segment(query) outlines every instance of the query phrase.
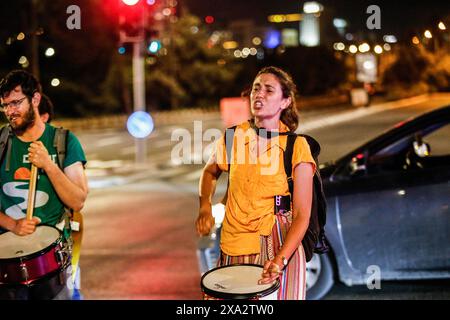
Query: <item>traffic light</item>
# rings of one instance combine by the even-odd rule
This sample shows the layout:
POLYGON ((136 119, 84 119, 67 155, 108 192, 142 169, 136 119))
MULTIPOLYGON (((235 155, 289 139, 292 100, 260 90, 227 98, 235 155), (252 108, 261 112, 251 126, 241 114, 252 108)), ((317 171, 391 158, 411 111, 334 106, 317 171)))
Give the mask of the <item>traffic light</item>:
POLYGON ((147 50, 148 55, 157 55, 159 51, 162 47, 162 45, 159 31, 154 29, 155 28, 147 28, 145 31, 145 38, 147 50))
POLYGON ((213 16, 209 15, 205 17, 205 22, 208 24, 213 24, 215 20, 215 18, 213 16))
POLYGON ((144 18, 143 14, 145 9, 144 4, 145 0, 120 0, 119 7, 119 30, 120 40, 122 43, 132 41, 136 38, 143 36, 144 18))
POLYGON ((148 47, 148 51, 151 53, 149 54, 157 54, 158 52, 161 48, 161 42, 158 40, 153 40, 149 43, 148 47))

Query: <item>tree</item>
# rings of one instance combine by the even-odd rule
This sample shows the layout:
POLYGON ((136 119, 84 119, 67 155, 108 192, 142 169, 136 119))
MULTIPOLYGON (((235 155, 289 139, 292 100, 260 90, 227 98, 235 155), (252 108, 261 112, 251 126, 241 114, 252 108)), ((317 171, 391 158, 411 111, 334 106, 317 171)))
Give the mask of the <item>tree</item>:
POLYGON ((382 79, 384 86, 399 85, 410 86, 426 80, 427 68, 429 68, 431 61, 424 51, 417 47, 405 46, 401 46, 397 53, 397 59, 385 72, 382 79))
POLYGON ((228 91, 236 77, 240 67, 229 57, 225 56, 220 42, 212 44, 208 32, 201 23, 200 19, 185 12, 177 22, 171 25, 163 42, 163 47, 156 59, 156 63, 147 67, 146 78, 149 100, 154 102, 160 108, 177 108, 189 106, 200 106, 216 104, 228 91))
POLYGON ((279 49, 268 59, 268 63, 281 67, 290 72, 294 80, 297 84, 299 93, 306 96, 326 94, 338 88, 346 82, 348 77, 348 71, 344 61, 337 59, 332 50, 323 46, 317 47, 301 47, 287 48, 284 50, 279 49))

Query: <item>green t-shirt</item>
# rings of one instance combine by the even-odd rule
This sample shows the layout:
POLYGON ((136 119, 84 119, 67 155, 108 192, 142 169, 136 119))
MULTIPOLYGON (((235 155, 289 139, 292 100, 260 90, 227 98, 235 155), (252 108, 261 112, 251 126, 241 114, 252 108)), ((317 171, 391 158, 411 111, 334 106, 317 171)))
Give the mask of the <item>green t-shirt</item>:
MULTIPOLYGON (((0 194, 0 211, 15 219, 25 218, 28 204, 28 195, 29 183, 31 172, 31 164, 28 159, 28 149, 31 143, 22 142, 13 134, 10 156, 10 170, 6 172, 6 155, 1 163, 0 176, 0 183, 1 187, 0 194)), ((35 207, 33 215, 38 217, 42 220, 42 224, 55 225, 59 222, 65 210, 64 205, 59 198, 47 175, 44 170, 39 169, 36 187, 35 207)), ((79 140, 69 131, 67 138, 66 157, 64 163, 64 168, 76 162, 81 162, 84 166, 86 163, 86 158, 79 140)), ((57 164, 57 152, 53 144, 56 128, 46 123, 45 131, 38 141, 42 141, 53 161, 57 164)), ((0 228, 0 232, 5 231, 0 228)))

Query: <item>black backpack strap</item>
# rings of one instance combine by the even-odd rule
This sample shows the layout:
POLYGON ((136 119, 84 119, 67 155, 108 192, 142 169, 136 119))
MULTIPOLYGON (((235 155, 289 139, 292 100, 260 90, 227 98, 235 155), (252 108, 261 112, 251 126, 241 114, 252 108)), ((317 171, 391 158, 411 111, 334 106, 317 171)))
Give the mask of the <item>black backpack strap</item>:
POLYGON ((317 165, 318 163, 318 157, 320 153, 321 149, 320 145, 317 140, 310 136, 305 134, 299 134, 299 136, 304 137, 306 140, 309 146, 311 151, 311 155, 312 155, 316 163, 317 165))
POLYGON ((234 127, 227 128, 224 135, 224 140, 226 148, 227 161, 228 167, 228 174, 230 171, 230 167, 232 154, 232 150, 234 138, 235 131, 237 127, 238 126, 232 126, 234 127))
POLYGON ((224 140, 226 148, 226 153, 227 159, 226 159, 228 166, 228 174, 227 187, 226 192, 221 202, 225 205, 228 197, 229 185, 230 181, 229 176, 230 178, 231 159, 232 155, 232 149, 234 138, 235 131, 237 127, 238 126, 232 126, 234 127, 227 128, 225 131, 224 136, 224 140))
MULTIPOLYGON (((58 165, 61 170, 64 170, 64 163, 66 156, 67 142, 68 132, 69 130, 62 127, 56 128, 53 142, 53 146, 56 148, 58 165)), ((73 210, 67 207, 60 221, 64 220, 64 229, 70 230, 71 228, 70 223, 73 212, 73 210)))
MULTIPOLYGON (((320 173, 320 167, 316 167, 316 172, 314 176, 314 185, 315 183, 314 189, 316 192, 317 202, 320 207, 317 212, 324 213, 318 215, 319 222, 321 226, 324 226, 326 222, 326 215, 325 215, 327 208, 326 198, 324 193, 322 180, 320 173)), ((318 157, 320 153, 321 149, 320 144, 312 137, 308 135, 302 134, 300 136, 304 137, 307 141, 310 147, 312 155, 315 161, 317 166, 319 165, 318 157)))
POLYGON ((8 171, 10 170, 10 161, 11 147, 12 143, 9 141, 11 141, 12 133, 11 127, 8 123, 0 129, 0 162, 1 160, 2 162, 5 157, 5 148, 6 150, 6 161, 5 170, 8 171))
POLYGON ((63 167, 66 155, 66 149, 68 130, 62 127, 56 129, 53 144, 57 151, 58 165, 62 171, 64 167, 63 167))
POLYGON ((293 186, 292 171, 292 160, 293 150, 295 142, 297 135, 295 134, 290 134, 288 135, 287 136, 287 140, 286 147, 284 153, 284 167, 286 175, 289 188, 289 191, 291 195, 291 199, 293 199, 293 190, 294 184, 293 186))

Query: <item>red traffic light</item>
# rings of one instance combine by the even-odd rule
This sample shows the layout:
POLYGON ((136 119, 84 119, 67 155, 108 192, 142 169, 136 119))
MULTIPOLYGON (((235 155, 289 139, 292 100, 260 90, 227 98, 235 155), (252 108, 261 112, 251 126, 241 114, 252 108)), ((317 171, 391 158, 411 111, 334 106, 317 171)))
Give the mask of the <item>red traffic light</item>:
POLYGON ((210 24, 214 23, 215 20, 213 16, 206 16, 205 18, 205 22, 208 24, 210 24))
POLYGON ((129 6, 133 6, 137 4, 140 0, 122 0, 123 3, 129 6))

